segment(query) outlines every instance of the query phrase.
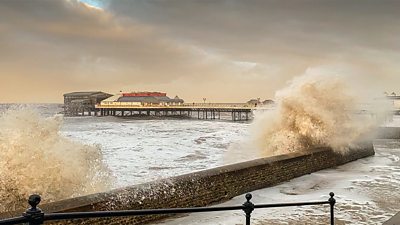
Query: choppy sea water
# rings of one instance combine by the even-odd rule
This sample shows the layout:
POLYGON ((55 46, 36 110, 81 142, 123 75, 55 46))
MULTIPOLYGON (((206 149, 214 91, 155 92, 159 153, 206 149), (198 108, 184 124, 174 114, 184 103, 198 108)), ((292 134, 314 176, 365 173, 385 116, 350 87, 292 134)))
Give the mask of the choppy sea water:
MULTIPOLYGON (((193 119, 167 119, 121 118, 109 116, 105 117, 64 117, 62 126, 60 131, 63 136, 85 144, 100 146, 100 148, 105 162, 111 170, 115 179, 114 188, 137 184, 162 178, 173 176, 222 165, 226 162, 225 157, 229 145, 240 141, 248 135, 249 122, 238 122, 201 120, 193 119)), ((15 108, 29 108, 37 111, 44 117, 50 117, 62 111, 62 105, 56 104, 34 104, 26 105, 0 104, 0 112, 15 108)))
POLYGON ((236 123, 221 121, 183 120, 174 119, 150 120, 107 117, 76 117, 72 118, 64 118, 64 124, 62 128, 62 135, 88 144, 99 145, 103 154, 104 159, 116 178, 115 187, 131 185, 199 170, 210 168, 224 164, 224 157, 230 144, 239 141, 247 135, 248 123, 236 123))
MULTIPOLYGON (((160 120, 143 120, 108 117, 70 117, 63 119, 63 125, 61 131, 63 136, 88 144, 99 145, 106 162, 116 179, 113 187, 118 187, 136 184, 157 179, 209 168, 225 164, 225 156, 233 154, 227 150, 230 145, 239 142, 249 136, 249 123, 236 123, 221 121, 183 120, 172 119, 160 120)), ((399 203, 400 195, 398 189, 400 182, 399 170, 400 143, 396 141, 376 141, 375 145, 377 153, 375 157, 364 159, 333 169, 322 171, 298 178, 274 187, 253 192, 254 203, 264 203, 321 200, 327 200, 329 191, 335 191, 338 200, 337 209, 338 224, 380 224, 400 209, 399 203)), ((326 224, 328 212, 328 208, 314 207, 272 209, 256 211, 253 216, 255 224, 326 224)), ((162 224, 243 224, 243 212, 225 213, 220 213, 197 214, 182 218, 162 222, 162 224)), ((62 110, 59 105, 35 105, 29 107, 34 107, 45 116, 50 116, 62 110)), ((224 205, 242 204, 245 196, 238 196, 224 205)), ((400 118, 396 117, 388 126, 400 126, 400 118)), ((247 155, 245 150, 233 153, 247 155)))
MULTIPOLYGON (((328 200, 330 192, 334 192, 337 203, 335 207, 336 224, 342 225, 347 224, 378 225, 388 220, 400 210, 400 140, 374 140, 374 147, 376 152, 375 156, 362 159, 334 168, 324 170, 300 177, 273 187, 263 189, 252 192, 253 197, 252 201, 256 204, 269 203, 320 201, 328 200)), ((286 224, 329 224, 329 206, 305 206, 299 207, 256 209, 252 214, 252 224, 262 225, 267 224, 271 225, 286 224)), ((177 225, 192 224, 215 225, 231 225, 244 224, 245 219, 243 211, 219 212, 192 214, 181 218, 169 219, 156 224, 177 225)), ((219 205, 224 206, 240 205, 245 202, 245 196, 241 195, 236 197, 231 200, 219 205)), ((400 116, 395 116, 393 122, 389 122, 385 125, 400 127, 400 116)))

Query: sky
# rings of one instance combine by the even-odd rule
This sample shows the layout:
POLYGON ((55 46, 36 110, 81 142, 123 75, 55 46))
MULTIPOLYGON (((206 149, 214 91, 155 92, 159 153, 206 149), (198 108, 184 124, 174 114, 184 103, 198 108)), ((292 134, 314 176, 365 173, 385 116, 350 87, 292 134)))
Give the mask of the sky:
POLYGON ((63 101, 63 93, 78 91, 101 91, 112 93, 138 91, 162 91, 173 97, 177 95, 189 102, 201 102, 204 97, 209 102, 243 102, 252 98, 273 99, 275 91, 281 89, 293 78, 316 68, 323 68, 320 72, 338 73, 343 74, 364 85, 366 90, 373 89, 380 92, 400 92, 400 1, 351 0, 149 0, 1 0, 0 8, 0 103, 50 103, 63 101))

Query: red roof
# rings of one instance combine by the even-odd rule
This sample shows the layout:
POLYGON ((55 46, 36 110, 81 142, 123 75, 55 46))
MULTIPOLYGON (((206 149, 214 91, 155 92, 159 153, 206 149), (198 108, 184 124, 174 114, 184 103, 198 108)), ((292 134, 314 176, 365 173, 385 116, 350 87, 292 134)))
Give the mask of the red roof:
POLYGON ((162 97, 166 96, 166 93, 158 92, 133 92, 129 93, 122 93, 122 96, 125 97, 162 97))

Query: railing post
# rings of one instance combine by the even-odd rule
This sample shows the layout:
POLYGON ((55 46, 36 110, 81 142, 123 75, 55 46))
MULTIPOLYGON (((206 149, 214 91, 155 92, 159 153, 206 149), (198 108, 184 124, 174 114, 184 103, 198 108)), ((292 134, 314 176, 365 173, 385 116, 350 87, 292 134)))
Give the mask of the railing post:
POLYGON ((247 200, 243 205, 243 211, 245 212, 246 216, 246 225, 250 225, 250 222, 251 214, 254 209, 254 204, 251 202, 250 201, 252 197, 253 196, 249 193, 245 195, 246 200, 247 200))
POLYGON ((332 192, 331 191, 329 195, 330 195, 329 201, 328 199, 330 206, 330 213, 331 223, 329 224, 334 225, 335 221, 334 223, 334 206, 336 202, 336 200, 334 198, 334 193, 332 192))
POLYGON ((31 225, 38 225, 43 224, 44 220, 44 214, 41 209, 36 206, 41 202, 41 198, 40 196, 35 194, 30 196, 28 202, 31 207, 32 208, 27 209, 25 213, 23 213, 23 216, 27 218, 29 220, 28 224, 31 225))

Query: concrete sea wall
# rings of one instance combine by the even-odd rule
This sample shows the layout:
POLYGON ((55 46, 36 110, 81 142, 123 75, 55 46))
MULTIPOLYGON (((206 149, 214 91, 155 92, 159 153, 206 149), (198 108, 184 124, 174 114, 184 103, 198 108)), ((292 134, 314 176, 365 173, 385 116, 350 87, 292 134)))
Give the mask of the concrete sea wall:
MULTIPOLYGON (((373 147, 371 143, 359 149, 350 151, 347 155, 336 154, 328 148, 318 148, 308 152, 296 153, 264 158, 254 160, 210 169, 146 183, 113 190, 109 192, 94 194, 41 205, 42 210, 46 212, 62 212, 85 211, 141 209, 203 206, 228 200, 235 196, 259 189, 272 186, 291 179, 320 170, 337 166, 357 159, 374 155, 373 147)), ((162 218, 159 216, 142 216, 138 217, 102 218, 93 219, 62 221, 55 221, 50 224, 141 224, 147 221, 162 218)), ((4 214, 0 217, 8 216, 4 214)))
POLYGON ((386 127, 378 129, 378 134, 377 132, 376 138, 383 139, 400 139, 400 127, 386 127))

